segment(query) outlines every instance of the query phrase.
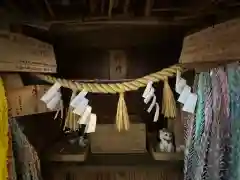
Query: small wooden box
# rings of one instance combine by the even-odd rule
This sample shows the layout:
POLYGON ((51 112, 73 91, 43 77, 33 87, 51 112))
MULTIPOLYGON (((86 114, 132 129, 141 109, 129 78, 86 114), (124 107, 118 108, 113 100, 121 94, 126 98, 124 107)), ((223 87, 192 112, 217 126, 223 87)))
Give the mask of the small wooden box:
POLYGON ((98 124, 96 128, 96 132, 90 134, 91 150, 92 153, 142 153, 146 152, 146 131, 145 124, 141 123, 137 123, 135 124, 130 124, 130 128, 128 131, 124 131, 118 132, 118 131, 115 124, 98 124))
POLYGON ((50 86, 46 85, 31 85, 29 86, 24 86, 19 88, 15 88, 7 91, 7 97, 8 103, 9 115, 12 117, 16 117, 28 115, 43 113, 47 112, 51 112, 46 106, 46 104, 40 100, 44 93, 48 90, 50 86))

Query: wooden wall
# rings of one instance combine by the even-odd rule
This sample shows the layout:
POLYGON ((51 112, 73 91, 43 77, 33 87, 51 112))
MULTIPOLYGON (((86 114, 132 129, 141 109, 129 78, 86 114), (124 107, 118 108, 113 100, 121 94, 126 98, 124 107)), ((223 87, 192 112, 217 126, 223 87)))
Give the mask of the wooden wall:
MULTIPOLYGON (((100 48, 87 48, 79 47, 79 38, 76 38, 74 43, 74 38, 69 39, 67 36, 63 38, 57 38, 54 44, 56 57, 58 65, 58 76, 71 79, 109 79, 109 58, 108 49, 100 48)), ((126 51, 127 59, 127 78, 135 78, 140 77, 149 73, 154 72, 173 64, 177 63, 181 51, 182 37, 178 35, 164 33, 165 37, 158 44, 156 39, 153 44, 148 42, 145 46, 143 42, 141 46, 129 46, 122 50, 126 51)), ((21 122, 25 127, 25 131, 33 145, 40 151, 44 149, 61 136, 60 127, 60 121, 53 121, 53 114, 43 115, 38 115, 20 118, 21 122)), ((118 96, 116 95, 89 94, 88 97, 93 108, 93 112, 98 115, 98 123, 115 123, 115 118, 118 96)), ((126 100, 129 114, 140 116, 139 121, 147 122, 148 130, 153 131, 162 126, 166 126, 163 116, 160 116, 158 127, 152 121, 154 114, 149 114, 144 110, 147 108, 142 99, 141 96, 143 89, 137 91, 126 93, 126 100)), ((162 82, 156 85, 157 90, 156 93, 158 102, 161 106, 162 86, 162 82)), ((23 74, 25 86, 26 85, 39 82, 27 80, 25 74, 23 74)), ((71 90, 63 89, 69 97, 63 96, 68 100, 71 93, 71 90)), ((174 86, 175 80, 174 78, 169 80, 174 86)))
MULTIPOLYGON (((56 39, 54 46, 58 65, 58 76, 71 79, 109 79, 109 64, 108 49, 100 48, 87 48, 79 47, 77 42, 79 38, 68 40, 66 36, 65 38, 56 39)), ((181 51, 182 37, 177 37, 173 34, 166 37, 158 43, 149 43, 138 46, 130 46, 120 49, 125 51, 127 56, 127 78, 137 78, 177 63, 181 51)), ((62 169, 55 165, 51 166, 46 165, 44 169, 49 169, 54 175, 51 179, 59 179, 60 175, 64 179, 133 179, 149 179, 178 180, 182 179, 182 173, 181 168, 170 168, 166 164, 166 168, 162 168, 158 165, 151 166, 138 169, 131 169, 123 170, 117 169, 113 172, 104 170, 104 171, 90 167, 90 171, 82 169, 86 166, 79 167, 75 164, 73 168, 67 169, 68 165, 64 165, 62 169)), ((53 114, 43 114, 20 118, 19 121, 25 127, 24 131, 29 138, 30 142, 35 146, 38 152, 43 152, 62 136, 60 129, 60 121, 53 120, 53 114)), ((98 118, 98 123, 115 123, 115 118, 118 96, 116 95, 89 94, 88 97, 93 108, 93 112, 97 114, 98 118)), ((126 100, 129 114, 138 115, 140 121, 146 122, 148 130, 153 131, 159 127, 166 126, 163 116, 160 116, 158 126, 152 122, 154 114, 149 114, 144 110, 147 108, 141 97, 142 90, 126 93, 126 100)), ((162 82, 156 85, 157 90, 156 93, 158 102, 161 106, 162 86, 162 82)), ((69 99, 71 91, 64 88, 64 98, 69 99)), ((144 164, 151 160, 150 164, 155 163, 149 156, 147 159, 138 162, 144 164)), ((170 83, 174 88, 175 79, 170 79, 170 83)), ((35 81, 25 81, 25 84, 37 83, 35 81)))
MULTIPOLYGON (((58 43, 56 46, 56 52, 58 64, 58 71, 61 77, 76 79, 109 79, 110 67, 108 49, 93 48, 83 49, 72 46, 69 44, 58 43)), ((157 71, 174 64, 178 62, 178 57, 181 50, 181 41, 173 41, 172 39, 168 39, 168 41, 162 42, 159 44, 152 44, 147 46, 135 47, 130 47, 123 49, 126 53, 127 59, 127 78, 131 79, 140 77, 152 72, 157 71)), ((88 97, 95 113, 98 115, 98 123, 114 123, 116 111, 118 96, 116 95, 89 94, 88 97)), ((138 91, 130 92, 126 93, 126 100, 129 114, 140 115, 141 119, 147 121, 147 120, 151 121, 152 117, 148 115, 144 110, 146 107, 143 102, 141 95, 144 89, 143 88, 138 91)), ((156 94, 161 105, 162 83, 158 83, 156 94)), ((163 116, 160 117, 160 122, 162 122, 163 116)))

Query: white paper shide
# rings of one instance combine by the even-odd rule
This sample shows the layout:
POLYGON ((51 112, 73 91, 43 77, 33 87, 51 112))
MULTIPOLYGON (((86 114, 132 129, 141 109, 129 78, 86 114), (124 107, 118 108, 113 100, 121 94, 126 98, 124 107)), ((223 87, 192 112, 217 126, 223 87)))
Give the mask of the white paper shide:
POLYGON ((191 92, 191 87, 187 85, 186 81, 183 77, 182 79, 180 72, 178 70, 177 74, 175 88, 176 92, 180 95, 177 101, 183 104, 183 106, 182 110, 186 112, 192 113, 192 115, 195 111, 195 109, 197 101, 197 94, 191 92))
POLYGON ((51 110, 55 110, 57 111, 55 115, 54 119, 56 119, 60 111, 61 111, 61 118, 63 118, 63 107, 62 96, 60 90, 61 86, 57 81, 41 98, 40 100, 44 102, 46 104, 47 108, 51 110))
POLYGON ((90 133, 95 132, 96 126, 97 117, 95 113, 94 115, 92 112, 92 108, 89 104, 88 105, 89 101, 86 97, 87 93, 87 91, 82 90, 84 91, 79 92, 79 94, 72 99, 70 103, 71 108, 72 106, 73 113, 79 115, 80 117, 78 120, 78 124, 82 124, 86 125, 85 129, 85 133, 90 133))
POLYGON ((148 109, 147 110, 148 113, 150 113, 155 106, 155 109, 154 120, 152 121, 156 122, 158 120, 159 116, 159 105, 156 101, 155 90, 153 86, 152 87, 153 83, 152 81, 149 81, 146 87, 142 96, 144 100, 144 103, 147 104, 151 101, 151 103, 148 109))

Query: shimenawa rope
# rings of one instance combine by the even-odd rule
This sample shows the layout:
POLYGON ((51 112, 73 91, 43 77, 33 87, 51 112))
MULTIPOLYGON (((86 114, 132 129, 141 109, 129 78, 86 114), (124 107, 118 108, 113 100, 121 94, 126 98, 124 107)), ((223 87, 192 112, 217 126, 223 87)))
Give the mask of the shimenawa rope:
POLYGON ((107 93, 114 94, 119 93, 119 99, 116 118, 116 124, 119 131, 123 129, 128 130, 129 128, 129 119, 126 104, 124 98, 124 92, 138 90, 138 89, 147 85, 149 81, 155 82, 164 81, 163 99, 162 104, 162 112, 166 118, 176 118, 176 105, 174 97, 170 87, 168 83, 168 78, 176 75, 177 71, 184 71, 180 65, 174 65, 167 68, 165 68, 159 71, 131 81, 120 83, 80 83, 75 81, 57 78, 52 76, 40 74, 36 74, 37 77, 49 83, 53 84, 57 82, 61 84, 62 87, 69 88, 75 91, 80 91, 84 90, 88 92, 97 93, 107 93))

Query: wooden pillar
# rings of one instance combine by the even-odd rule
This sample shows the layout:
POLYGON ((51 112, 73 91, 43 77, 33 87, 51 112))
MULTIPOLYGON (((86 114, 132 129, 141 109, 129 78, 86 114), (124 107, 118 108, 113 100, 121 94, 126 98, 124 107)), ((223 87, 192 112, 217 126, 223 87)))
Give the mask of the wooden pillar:
POLYGON ((153 0, 146 0, 145 7, 145 14, 144 12, 145 16, 151 16, 152 7, 153 3, 153 0))

